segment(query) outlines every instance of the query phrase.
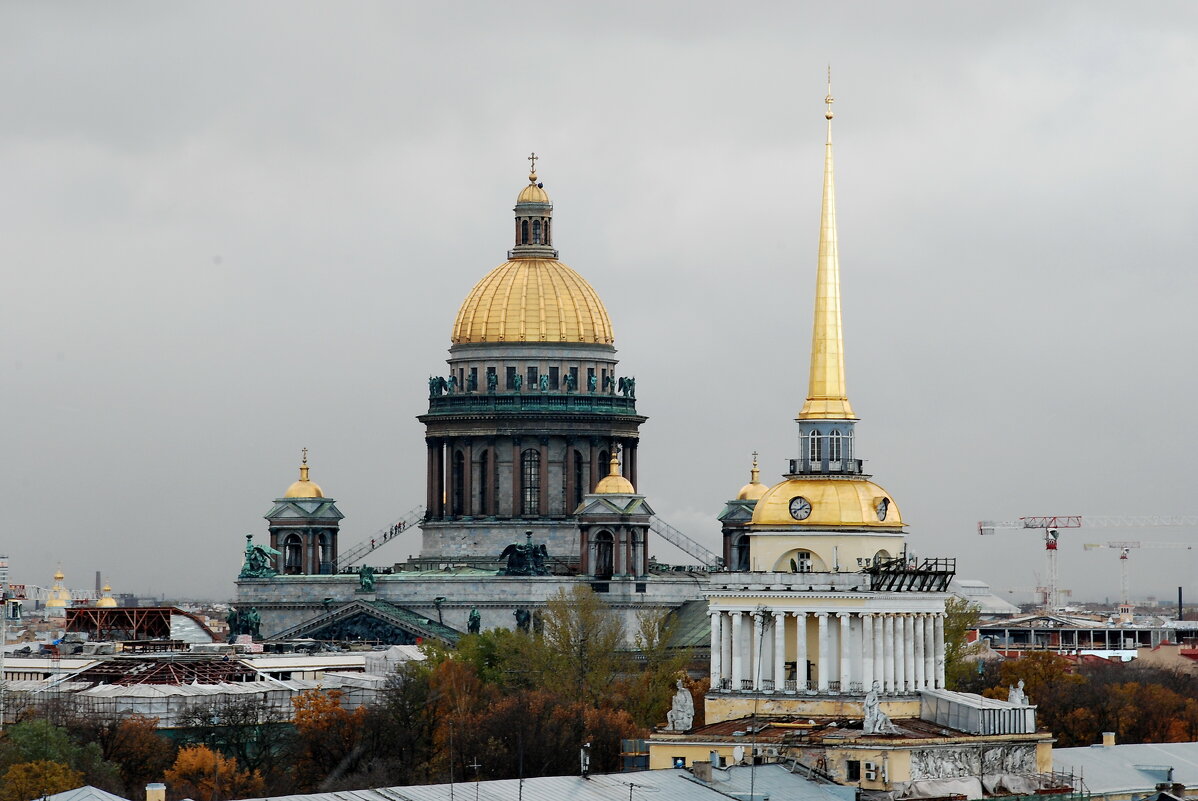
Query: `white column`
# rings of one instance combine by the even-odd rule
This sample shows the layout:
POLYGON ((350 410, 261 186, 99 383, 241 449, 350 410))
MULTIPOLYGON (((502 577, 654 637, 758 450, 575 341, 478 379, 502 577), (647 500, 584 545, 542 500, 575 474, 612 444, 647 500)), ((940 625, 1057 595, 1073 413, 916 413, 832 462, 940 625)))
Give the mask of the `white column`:
POLYGON ((774 663, 773 673, 774 687, 775 692, 782 692, 785 687, 785 655, 786 651, 785 634, 785 612, 775 611, 773 615, 773 623, 772 627, 773 635, 774 663))
POLYGON ((875 614, 874 619, 874 680, 879 682, 879 686, 884 686, 884 678, 885 674, 884 661, 884 629, 883 616, 875 614))
POLYGON ((722 612, 715 610, 709 610, 711 628, 710 661, 710 686, 715 692, 719 690, 722 677, 722 660, 721 662, 723 640, 722 635, 722 612))
POLYGON ((753 690, 759 692, 762 688, 762 680, 764 676, 764 665, 770 657, 765 648, 765 615, 760 611, 752 613, 754 638, 752 644, 751 662, 752 670, 753 690))
POLYGON ((926 614, 919 613, 914 616, 913 641, 915 689, 919 690, 927 688, 927 676, 925 670, 924 647, 925 642, 924 627, 926 620, 926 614))
POLYGON ((936 688, 945 688, 945 654, 944 631, 944 613, 938 613, 934 616, 935 642, 935 656, 936 688))
POLYGON ((721 662, 723 678, 728 680, 730 685, 733 671, 733 619, 728 611, 724 610, 721 614, 721 662))
POLYGON ((907 644, 905 636, 904 614, 898 612, 895 616, 895 652, 894 656, 895 666, 895 691, 900 694, 905 692, 907 679, 906 670, 906 656, 907 644))
POLYGON ((796 672, 796 686, 799 692, 806 691, 807 673, 808 669, 807 632, 807 612, 796 612, 796 643, 795 650, 796 672))
POLYGON ((894 613, 885 613, 883 617, 884 631, 883 659, 884 671, 884 688, 886 692, 891 693, 895 691, 895 662, 894 658, 895 646, 894 613))
POLYGON ((737 692, 741 691, 741 682, 744 677, 744 653, 745 649, 744 634, 744 612, 740 610, 732 610, 732 642, 731 669, 732 691, 737 692))
POLYGON ((930 689, 936 685, 935 650, 934 615, 930 614, 925 617, 924 634, 924 644, 925 674, 927 685, 930 689))
POLYGON ((821 693, 827 693, 830 668, 829 652, 830 648, 828 626, 828 612, 817 612, 818 638, 817 671, 817 690, 821 693))
POLYGON ((840 647, 840 662, 839 671, 840 693, 848 693, 851 680, 851 612, 836 613, 840 623, 839 629, 840 647))
POLYGON ((862 623, 862 682, 865 692, 869 692, 874 678, 874 615, 870 614, 861 615, 862 623))
POLYGON ((915 674, 914 665, 915 661, 914 638, 914 614, 908 613, 903 616, 904 636, 904 674, 908 692, 915 692, 915 674))

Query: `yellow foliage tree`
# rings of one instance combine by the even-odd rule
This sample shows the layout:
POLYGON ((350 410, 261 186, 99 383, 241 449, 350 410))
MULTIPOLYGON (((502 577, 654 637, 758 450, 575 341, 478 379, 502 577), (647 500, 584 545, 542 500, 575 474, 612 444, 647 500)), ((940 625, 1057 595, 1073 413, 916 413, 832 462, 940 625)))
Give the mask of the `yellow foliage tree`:
POLYGON ((165 773, 166 784, 173 798, 191 798, 197 801, 208 801, 212 799, 240 798, 262 794, 264 790, 264 780, 259 772, 240 769, 236 759, 228 758, 202 745, 181 748, 173 765, 165 773))
POLYGON ((46 760, 14 764, 4 774, 0 786, 0 801, 26 801, 46 795, 67 791, 84 785, 83 774, 62 763, 46 760))

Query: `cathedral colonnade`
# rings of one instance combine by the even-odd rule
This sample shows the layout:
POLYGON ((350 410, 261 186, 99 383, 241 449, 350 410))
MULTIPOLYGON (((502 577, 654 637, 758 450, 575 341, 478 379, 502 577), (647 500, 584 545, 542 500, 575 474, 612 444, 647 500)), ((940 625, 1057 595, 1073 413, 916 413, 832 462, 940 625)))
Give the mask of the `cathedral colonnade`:
POLYGON ((434 520, 467 517, 554 517, 571 516, 584 495, 591 492, 608 471, 608 463, 613 447, 618 448, 622 456, 621 472, 636 486, 638 438, 582 436, 485 436, 481 437, 427 437, 426 517, 434 520))
POLYGON ((781 611, 758 607, 754 608, 708 610, 711 624, 711 689, 735 692, 788 692, 864 694, 876 680, 885 694, 904 694, 945 687, 944 612, 781 611))

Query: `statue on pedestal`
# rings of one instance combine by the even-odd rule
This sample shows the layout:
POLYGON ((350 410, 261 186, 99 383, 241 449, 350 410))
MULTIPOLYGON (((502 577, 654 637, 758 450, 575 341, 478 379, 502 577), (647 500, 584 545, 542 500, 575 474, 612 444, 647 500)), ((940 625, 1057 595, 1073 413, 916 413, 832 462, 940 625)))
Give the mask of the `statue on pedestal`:
POLYGON ((367 565, 361 567, 359 571, 359 575, 360 591, 369 592, 373 592, 375 588, 375 579, 373 567, 367 565))
POLYGON ((247 543, 243 565, 238 578, 268 578, 277 575, 277 571, 271 567, 273 561, 272 557, 279 556, 280 552, 272 548, 253 544, 252 539, 252 534, 246 534, 247 543))
POLYGON ((480 614, 476 608, 472 608, 468 617, 468 634, 479 634, 481 627, 481 618, 480 614))
POLYGON ((1008 696, 1008 702, 1022 706, 1029 706, 1030 702, 1024 690, 1025 683, 1021 678, 1014 687, 1009 687, 1008 696))

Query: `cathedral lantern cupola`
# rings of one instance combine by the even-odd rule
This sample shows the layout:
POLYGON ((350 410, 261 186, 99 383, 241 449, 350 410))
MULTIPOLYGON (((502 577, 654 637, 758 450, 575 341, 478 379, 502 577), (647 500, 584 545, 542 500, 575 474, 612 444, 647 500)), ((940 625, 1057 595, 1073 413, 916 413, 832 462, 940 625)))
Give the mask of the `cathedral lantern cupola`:
POLYGON ((307 448, 303 448, 299 472, 300 476, 274 504, 265 516, 269 524, 270 544, 279 554, 274 570, 283 575, 333 574, 337 572, 337 539, 342 513, 337 509, 334 499, 325 496, 321 487, 309 479, 307 448))
POLYGON ((514 210, 515 214, 515 244, 508 254, 509 259, 533 258, 538 259, 557 259, 558 251, 552 247, 552 224, 553 208, 548 196, 538 178, 535 166, 537 158, 534 152, 528 157, 532 165, 528 178, 530 183, 520 191, 514 210))

